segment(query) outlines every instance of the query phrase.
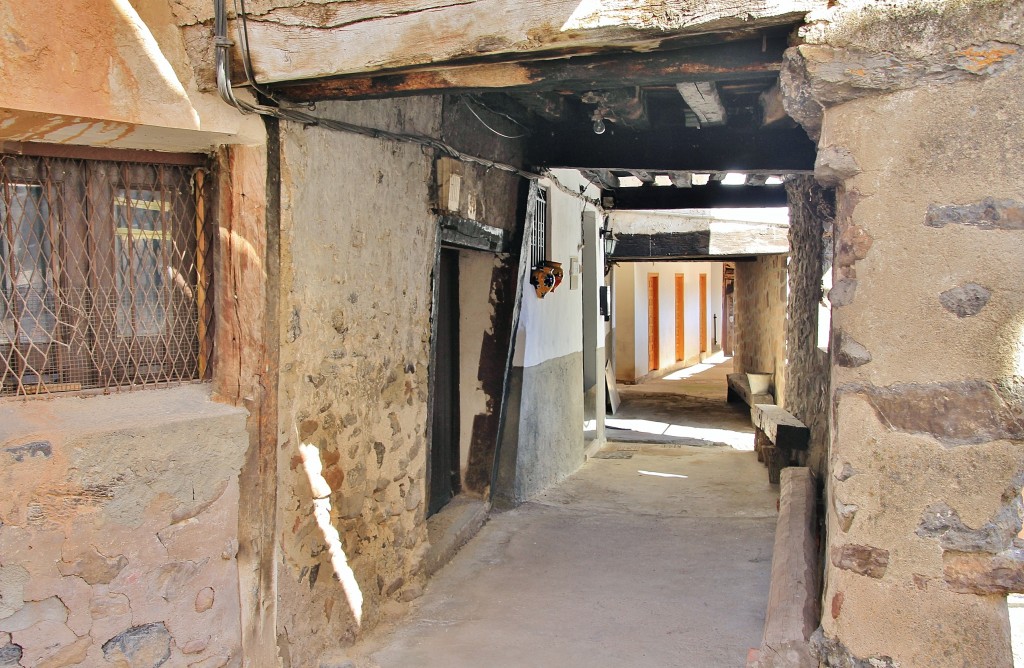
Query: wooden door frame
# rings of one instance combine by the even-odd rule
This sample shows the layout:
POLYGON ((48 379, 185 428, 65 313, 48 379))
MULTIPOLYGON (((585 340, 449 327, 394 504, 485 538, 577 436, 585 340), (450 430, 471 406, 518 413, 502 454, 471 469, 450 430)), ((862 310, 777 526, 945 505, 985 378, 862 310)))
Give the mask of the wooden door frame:
POLYGON ((708 345, 707 306, 707 274, 702 272, 699 276, 699 293, 700 327, 699 331, 700 353, 704 353, 708 352, 708 345))
POLYGON ((685 274, 681 273, 676 273, 674 277, 675 293, 675 349, 677 362, 685 360, 685 274))
POLYGON ((647 281, 648 303, 648 371, 654 371, 660 368, 660 293, 659 273, 648 273, 647 281))

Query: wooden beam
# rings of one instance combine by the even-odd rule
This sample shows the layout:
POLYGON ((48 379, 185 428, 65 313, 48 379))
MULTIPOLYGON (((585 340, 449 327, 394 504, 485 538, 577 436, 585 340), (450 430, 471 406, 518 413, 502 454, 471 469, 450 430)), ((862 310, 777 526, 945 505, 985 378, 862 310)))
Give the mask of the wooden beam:
POLYGON ((447 93, 501 89, 505 92, 537 92, 567 90, 584 91, 620 87, 626 82, 633 86, 674 85, 681 82, 742 79, 775 74, 780 70, 786 43, 784 37, 769 37, 766 42, 761 39, 739 41, 677 50, 646 53, 607 54, 569 57, 563 55, 542 60, 494 62, 482 62, 385 72, 281 84, 272 87, 284 96, 295 101, 313 101, 327 99, 361 99, 401 95, 447 93))
POLYGON ((696 82, 682 82, 677 84, 677 89, 684 100, 697 117, 702 127, 707 127, 725 125, 727 117, 726 110, 719 96, 715 83, 711 81, 700 81, 696 82))
POLYGON ((817 147, 801 128, 771 129, 750 129, 714 128, 695 129, 678 127, 660 131, 641 133, 620 129, 611 130, 601 135, 594 135, 588 123, 566 124, 549 133, 541 133, 531 138, 530 162, 543 167, 630 169, 657 171, 728 172, 761 171, 782 174, 813 170, 817 147))
POLYGON ((619 179, 610 170, 604 170, 596 169, 594 170, 583 170, 582 172, 589 180, 598 182, 606 189, 616 189, 620 187, 619 179))
POLYGON ((615 261, 641 261, 779 254, 788 253, 788 227, 753 224, 744 225, 730 224, 718 225, 712 224, 708 229, 679 232, 668 232, 649 234, 618 233, 616 247, 611 259, 615 261))
POLYGON ((654 183, 655 179, 653 175, 649 172, 644 170, 629 170, 630 174, 638 179, 646 185, 650 185, 654 183))
POLYGON ((670 172, 669 175, 671 181, 674 187, 679 188, 692 188, 692 172, 683 172, 670 172))
POLYGON ((590 52, 608 48, 650 50, 669 40, 715 32, 748 31, 799 23, 810 10, 826 8, 826 0, 794 0, 782 4, 773 0, 651 0, 582 3, 578 0, 473 0, 340 0, 300 3, 271 0, 249 13, 248 30, 256 79, 264 83, 290 81, 402 68, 499 55, 590 52))
POLYGON ((689 188, 679 188, 648 186, 633 188, 622 188, 612 191, 603 191, 602 196, 614 197, 614 209, 636 210, 714 208, 767 207, 787 206, 785 189, 781 186, 724 186, 719 183, 712 182, 707 185, 689 188))

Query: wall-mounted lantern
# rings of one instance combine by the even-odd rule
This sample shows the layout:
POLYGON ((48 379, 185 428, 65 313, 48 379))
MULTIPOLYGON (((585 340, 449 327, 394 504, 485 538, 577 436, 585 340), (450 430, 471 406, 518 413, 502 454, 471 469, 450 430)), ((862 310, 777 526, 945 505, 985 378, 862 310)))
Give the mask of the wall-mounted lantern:
POLYGON ((604 274, 607 275, 611 267, 611 256, 614 252, 618 240, 613 231, 610 227, 606 217, 605 222, 605 226, 600 229, 600 235, 602 239, 604 254, 605 267, 604 274))

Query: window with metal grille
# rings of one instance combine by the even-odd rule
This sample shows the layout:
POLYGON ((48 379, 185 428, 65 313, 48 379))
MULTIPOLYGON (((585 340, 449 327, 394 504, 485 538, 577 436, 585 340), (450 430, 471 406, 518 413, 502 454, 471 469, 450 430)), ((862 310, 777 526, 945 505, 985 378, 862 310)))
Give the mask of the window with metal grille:
MULTIPOLYGON (((211 278, 212 245, 208 225, 207 173, 201 156, 166 156, 153 163, 129 160, 53 157, 59 153, 78 154, 71 150, 39 149, 55 155, 0 155, 0 395, 24 395, 98 388, 133 387, 207 378, 212 339, 211 278)), ((146 153, 141 157, 151 160, 159 154, 146 153)))
POLYGON ((548 193, 546 188, 538 187, 533 190, 534 194, 534 200, 531 242, 530 246, 532 267, 536 268, 546 259, 547 243, 547 226, 548 216, 547 211, 548 193))

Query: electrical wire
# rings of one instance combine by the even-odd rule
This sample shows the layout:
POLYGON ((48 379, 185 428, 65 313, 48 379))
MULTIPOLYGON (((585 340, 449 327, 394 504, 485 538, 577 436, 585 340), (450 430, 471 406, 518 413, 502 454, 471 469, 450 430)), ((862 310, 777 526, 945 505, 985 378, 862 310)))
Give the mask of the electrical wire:
POLYGON ((466 100, 466 98, 460 97, 461 101, 475 118, 488 130, 497 136, 508 139, 516 139, 525 137, 527 134, 511 135, 507 135, 500 132, 492 127, 483 120, 466 100))
POLYGON ((502 112, 491 107, 481 100, 479 96, 473 95, 466 95, 469 99, 479 106, 487 110, 496 115, 502 116, 525 130, 526 130, 528 134, 531 129, 519 121, 509 114, 502 112))

